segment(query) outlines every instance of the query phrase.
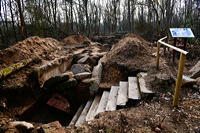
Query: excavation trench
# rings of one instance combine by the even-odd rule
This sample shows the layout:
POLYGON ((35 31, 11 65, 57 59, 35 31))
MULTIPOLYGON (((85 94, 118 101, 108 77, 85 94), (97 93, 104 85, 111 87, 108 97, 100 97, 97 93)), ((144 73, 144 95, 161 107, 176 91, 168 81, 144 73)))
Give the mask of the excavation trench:
MULTIPOLYGON (((19 120, 34 123, 34 124, 39 126, 43 124, 49 123, 54 121, 58 121, 64 126, 68 126, 70 122, 80 106, 83 104, 85 105, 90 97, 89 86, 85 85, 78 81, 78 84, 73 86, 60 89, 55 87, 60 85, 56 84, 50 87, 43 91, 41 95, 35 100, 30 98, 26 99, 26 95, 20 97, 25 99, 19 99, 17 100, 18 102, 23 101, 30 101, 30 102, 27 107, 23 108, 21 112, 22 112, 15 116, 19 119, 19 120), (70 106, 70 110, 66 112, 58 109, 47 104, 49 100, 55 94, 61 96, 67 100, 70 106)), ((129 76, 137 76, 137 74, 141 71, 128 71, 127 69, 124 76, 119 78, 122 81, 127 81, 129 76)), ((134 101, 129 103, 128 102, 127 106, 135 106, 139 103, 134 101)), ((102 95, 103 90, 105 90, 105 88, 99 88, 97 94, 102 95)), ((49 80, 45 81, 48 82, 48 81, 49 80)))
MULTIPOLYGON (((44 64, 38 64, 38 66, 33 66, 34 70, 33 75, 36 76, 37 80, 31 80, 31 84, 33 81, 36 85, 30 88, 23 88, 22 93, 11 96, 10 105, 14 104, 13 111, 18 113, 13 113, 16 119, 17 120, 30 122, 36 125, 40 126, 57 120, 64 126, 68 126, 73 117, 81 105, 85 105, 91 97, 92 94, 93 98, 98 92, 102 97, 102 94, 105 89, 110 90, 112 86, 119 86, 119 81, 128 81, 128 77, 136 77, 139 72, 149 69, 142 69, 141 66, 147 63, 140 64, 142 59, 138 57, 141 54, 137 52, 141 50, 139 49, 132 53, 123 55, 129 51, 133 51, 134 47, 138 47, 142 44, 132 40, 130 43, 130 37, 118 44, 118 47, 113 48, 106 56, 102 56, 106 54, 96 52, 98 47, 96 46, 91 50, 87 50, 76 53, 77 51, 71 54, 67 54, 64 56, 59 56, 49 61, 44 61, 44 64), (84 78, 80 74, 78 78, 76 76, 81 73, 81 74, 85 73, 84 78), (96 87, 99 85, 98 91, 91 87, 96 87), (25 93, 23 90, 30 90, 25 93), (134 44, 133 48, 129 47, 134 44), (105 83, 103 85, 100 83, 105 83), (101 77, 101 80, 98 78, 101 77), (86 52, 91 51, 88 53, 86 52)), ((137 104, 134 100, 133 103, 127 104, 127 106, 133 106, 137 104)), ((20 91, 20 88, 15 89, 20 91)), ((30 69, 32 70, 32 66, 30 69)))
MULTIPOLYGON (((55 121, 59 121, 63 126, 67 126, 80 105, 83 103, 85 103, 88 98, 87 97, 83 95, 78 97, 77 95, 76 97, 77 90, 76 88, 72 88, 65 91, 53 91, 47 92, 49 91, 44 92, 42 96, 40 96, 37 100, 31 99, 23 99, 24 102, 25 101, 30 102, 26 105, 28 106, 21 109, 21 113, 19 113, 15 116, 21 121, 25 121, 33 123, 39 126, 39 125, 49 123, 55 121), (70 109, 66 111, 64 111, 55 107, 48 105, 48 101, 55 95, 58 95, 67 100, 70 106, 70 109)), ((17 101, 21 101, 22 99, 17 99, 17 101)), ((61 101, 60 105, 63 105, 61 101)), ((59 103, 56 105, 59 106, 59 103)))

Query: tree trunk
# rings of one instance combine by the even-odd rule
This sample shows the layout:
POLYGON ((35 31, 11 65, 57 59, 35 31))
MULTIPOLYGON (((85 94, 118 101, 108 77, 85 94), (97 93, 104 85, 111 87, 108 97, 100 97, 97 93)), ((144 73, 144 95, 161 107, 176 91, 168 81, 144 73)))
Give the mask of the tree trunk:
POLYGON ((15 26, 14 17, 12 9, 12 4, 11 0, 9 0, 10 10, 11 15, 12 23, 13 30, 16 43, 18 41, 17 38, 15 26))
POLYGON ((131 23, 131 17, 130 4, 130 0, 128 0, 128 24, 129 32, 133 31, 132 30, 131 23))
POLYGON ((25 39, 26 35, 27 37, 26 33, 25 24, 24 17, 22 11, 21 4, 20 0, 16 0, 18 8, 18 10, 20 18, 20 30, 22 38, 25 39))

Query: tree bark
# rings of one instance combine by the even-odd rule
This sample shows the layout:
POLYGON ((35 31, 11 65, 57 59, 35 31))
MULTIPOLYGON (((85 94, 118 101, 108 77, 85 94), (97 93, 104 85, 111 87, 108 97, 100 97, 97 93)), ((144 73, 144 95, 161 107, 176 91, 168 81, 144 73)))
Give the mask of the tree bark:
POLYGON ((16 0, 18 8, 19 15, 20 19, 20 30, 22 38, 25 39, 27 35, 26 32, 25 24, 24 17, 22 11, 21 3, 20 0, 16 0))
POLYGON ((12 7, 12 2, 13 1, 9 0, 10 10, 12 22, 13 32, 14 32, 14 36, 16 43, 18 41, 16 33, 15 25, 13 12, 12 7))

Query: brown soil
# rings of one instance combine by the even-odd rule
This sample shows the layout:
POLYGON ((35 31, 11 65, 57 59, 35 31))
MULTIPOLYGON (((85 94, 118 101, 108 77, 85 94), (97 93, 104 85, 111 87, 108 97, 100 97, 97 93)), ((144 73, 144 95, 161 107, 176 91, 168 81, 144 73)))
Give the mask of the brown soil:
POLYGON ((64 43, 69 44, 80 44, 86 41, 89 41, 90 43, 90 41, 86 36, 82 35, 73 35, 66 37, 63 41, 64 43))
MULTIPOLYGON (((111 50, 111 51, 107 53, 103 60, 103 64, 105 64, 105 68, 109 65, 115 63, 119 65, 129 67, 134 65, 137 67, 134 69, 139 69, 141 68, 141 64, 143 64, 141 58, 146 60, 147 56, 150 56, 150 52, 147 45, 142 43, 142 42, 135 39, 134 38, 126 37, 118 42, 111 50)), ((148 62, 148 59, 147 60, 148 62)))
MULTIPOLYGON (((103 71, 102 81, 101 86, 108 84, 108 86, 113 84, 117 85, 120 80, 127 80, 123 77, 127 77, 126 78, 131 75, 137 74, 138 72, 145 71, 156 73, 156 59, 152 54, 152 50, 153 50, 145 41, 141 41, 136 36, 134 37, 126 37, 118 42, 103 58, 103 69, 106 71, 103 71)), ((160 67, 160 71, 162 72, 169 73, 170 70, 166 64, 164 59, 161 59, 160 67)))
POLYGON ((51 38, 41 38, 36 36, 34 37, 27 38, 27 39, 12 46, 4 50, 1 50, 0 53, 0 69, 4 68, 10 65, 22 61, 20 60, 29 59, 33 59, 37 57, 43 56, 43 55, 55 50, 56 49, 57 49, 60 43, 56 40, 51 38))
POLYGON ((141 42, 149 45, 150 43, 143 38, 135 34, 132 33, 124 35, 124 39, 126 37, 134 38, 139 41, 141 41, 141 42))
POLYGON ((4 90, 8 91, 11 89, 23 88, 25 89, 26 87, 30 89, 33 88, 34 84, 37 83, 33 77, 33 75, 29 75, 33 73, 33 67, 42 63, 42 61, 48 61, 52 60, 61 55, 63 55, 67 53, 68 52, 62 50, 63 48, 60 42, 54 39, 50 38, 42 38, 35 36, 33 37, 27 38, 26 40, 19 42, 16 44, 6 49, 0 51, 0 69, 2 69, 21 61, 25 59, 34 59, 32 60, 34 61, 24 68, 17 71, 13 73, 2 81, 0 83, 0 90, 4 90))

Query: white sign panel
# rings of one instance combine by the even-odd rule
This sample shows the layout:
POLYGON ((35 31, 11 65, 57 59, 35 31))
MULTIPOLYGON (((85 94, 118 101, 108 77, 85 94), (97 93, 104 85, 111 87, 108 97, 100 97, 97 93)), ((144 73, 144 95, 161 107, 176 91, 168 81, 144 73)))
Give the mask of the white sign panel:
POLYGON ((191 29, 192 28, 170 28, 170 30, 172 37, 176 38, 180 37, 178 38, 191 38, 195 37, 191 29))

